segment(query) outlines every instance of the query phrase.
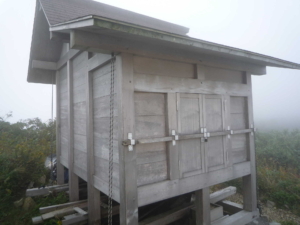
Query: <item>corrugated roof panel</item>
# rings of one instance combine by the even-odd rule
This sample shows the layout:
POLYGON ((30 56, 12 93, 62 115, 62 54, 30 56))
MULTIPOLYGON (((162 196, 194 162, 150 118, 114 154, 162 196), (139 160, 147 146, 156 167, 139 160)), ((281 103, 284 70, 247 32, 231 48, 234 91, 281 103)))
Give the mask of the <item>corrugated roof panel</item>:
POLYGON ((105 4, 99 2, 82 0, 40 0, 42 7, 51 26, 69 21, 91 15, 102 17, 137 25, 154 29, 177 34, 182 35, 186 35, 190 29, 188 28, 171 23, 136 13, 105 4))

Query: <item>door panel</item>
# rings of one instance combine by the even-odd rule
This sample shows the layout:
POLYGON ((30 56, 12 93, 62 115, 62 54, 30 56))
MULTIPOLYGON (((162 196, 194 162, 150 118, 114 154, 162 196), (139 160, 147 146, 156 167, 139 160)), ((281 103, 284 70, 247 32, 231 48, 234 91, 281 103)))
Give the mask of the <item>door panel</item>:
MULTIPOLYGON (((178 120, 179 134, 197 134, 201 132, 201 124, 202 120, 201 113, 202 108, 201 106, 202 102, 201 95, 197 94, 177 94, 178 108, 178 120)), ((204 149, 200 139, 195 139, 183 140, 179 141, 179 145, 180 153, 179 155, 181 176, 189 176, 188 172, 192 172, 198 171, 198 173, 203 172, 204 157, 203 153, 204 149)))
MULTIPOLYGON (((224 109, 224 103, 222 95, 204 95, 204 104, 205 108, 204 113, 204 123, 208 133, 223 131, 225 130, 224 123, 225 114, 224 109)), ((209 137, 205 147, 205 151, 207 156, 207 170, 210 171, 220 169, 225 167, 226 159, 226 136, 217 136, 215 137, 209 137)))

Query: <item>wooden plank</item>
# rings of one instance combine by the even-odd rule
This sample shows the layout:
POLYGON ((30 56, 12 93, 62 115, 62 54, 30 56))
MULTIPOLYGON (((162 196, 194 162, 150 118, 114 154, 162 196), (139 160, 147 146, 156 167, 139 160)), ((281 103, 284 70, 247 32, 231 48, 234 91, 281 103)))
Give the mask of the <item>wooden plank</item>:
MULTIPOLYGON (((177 102, 178 126, 179 140, 181 135, 192 135, 192 137, 196 134, 200 134, 201 130, 201 122, 202 124, 201 113, 202 109, 201 102, 199 94, 187 94, 177 93, 177 102)), ((196 139, 187 139, 183 140, 178 143, 180 151, 179 156, 180 167, 181 177, 192 175, 196 172, 198 174, 204 172, 204 161, 203 148, 200 137, 196 139)))
MULTIPOLYGON (((95 172, 94 176, 95 176, 109 183, 109 158, 105 159, 95 156, 95 172)), ((116 186, 114 187, 119 188, 119 162, 115 163, 113 163, 113 178, 112 176, 113 182, 113 186, 116 186)))
POLYGON ((61 107, 60 96, 60 88, 59 71, 57 71, 56 74, 56 150, 57 160, 56 164, 57 170, 57 183, 60 185, 64 183, 64 170, 63 165, 62 165, 60 160, 61 152, 61 142, 60 140, 61 136, 60 125, 61 121, 61 117, 60 112, 61 112, 60 107, 61 107))
POLYGON ((226 82, 243 84, 244 78, 244 72, 240 71, 224 69, 206 66, 203 68, 205 71, 205 78, 206 80, 215 81, 219 81, 226 82))
MULTIPOLYGON (((250 160, 250 166, 251 174, 247 176, 243 177, 243 198, 244 210, 255 213, 257 210, 257 193, 256 174, 255 147, 254 138, 254 134, 250 132, 249 137, 249 147, 248 160, 250 160)), ((247 100, 248 112, 248 123, 251 127, 251 123, 254 127, 253 110, 252 95, 249 95, 247 100)), ((247 84, 252 90, 251 75, 251 74, 247 73, 247 84)))
POLYGON ((244 129, 240 130, 233 130, 233 134, 244 134, 253 132, 253 129, 244 129))
MULTIPOLYGON (((170 180, 174 180, 179 179, 180 175, 179 164, 179 153, 178 144, 174 145, 170 141, 168 144, 167 142, 168 150, 168 163, 169 169, 168 167, 169 174, 169 178, 170 180)), ((168 125, 167 132, 168 130, 168 135, 171 136, 172 134, 172 130, 176 130, 174 131, 178 133, 177 118, 177 102, 176 93, 168 93, 167 96, 167 116, 168 120, 167 121, 168 125)), ((172 139, 174 138, 173 136, 172 139)))
POLYGON ((184 93, 191 93, 214 94, 218 94, 222 95, 226 94, 238 96, 248 96, 250 92, 250 88, 247 85, 243 84, 230 83, 214 81, 202 81, 195 79, 188 79, 173 77, 157 76, 153 75, 139 74, 134 74, 134 87, 135 91, 151 92, 166 93, 170 92, 173 93, 177 92, 184 93))
POLYGON ((159 93, 148 93, 136 92, 134 95, 135 111, 135 115, 138 116, 161 116, 166 114, 165 109, 166 103, 165 94, 159 93))
POLYGON ((147 205, 152 203, 194 191, 230 180, 245 176, 250 174, 250 162, 244 162, 242 163, 235 164, 231 167, 224 168, 223 170, 218 170, 207 173, 198 174, 194 176, 190 177, 183 178, 179 180, 169 180, 160 182, 153 184, 138 187, 138 198, 139 206, 147 205))
POLYGON ((61 57, 57 63, 57 70, 58 70, 62 67, 66 65, 68 60, 71 60, 83 51, 75 49, 70 49, 65 55, 61 57))
POLYGON ((62 204, 49 206, 39 208, 39 212, 42 214, 46 213, 60 209, 65 208, 72 206, 76 206, 82 204, 80 203, 85 203, 88 201, 86 200, 82 200, 80 201, 70 202, 62 204))
POLYGON ((153 183, 159 182, 165 180, 167 180, 168 176, 167 169, 167 162, 165 159, 164 161, 152 162, 153 163, 141 164, 137 165, 137 186, 140 186, 153 183))
POLYGON ((146 144, 142 145, 142 149, 141 147, 140 149, 141 145, 136 145, 137 157, 137 165, 150 163, 163 161, 167 160, 168 157, 166 151, 166 143, 155 143, 151 144, 146 144))
POLYGON ((163 60, 155 58, 150 58, 138 56, 134 56, 133 60, 134 64, 134 72, 140 74, 145 74, 163 76, 179 77, 186 78, 194 78, 194 69, 193 64, 184 63, 171 61, 169 60, 163 60))
POLYGON ((210 202, 209 187, 207 187, 200 190, 197 190, 195 193, 196 197, 195 201, 196 215, 196 224, 199 225, 209 225, 211 224, 210 207, 210 202))
POLYGON ((74 162, 74 119, 73 98, 73 78, 72 63, 70 60, 67 62, 68 92, 68 144, 69 142, 68 149, 68 161, 69 183, 69 197, 70 201, 75 201, 79 200, 79 183, 78 176, 73 172, 74 162))
MULTIPOLYGON (((60 218, 66 215, 68 215, 74 213, 75 211, 73 206, 71 206, 69 207, 53 211, 42 215, 42 219, 45 220, 50 219, 55 217, 60 218)), ((83 208, 87 207, 87 203, 82 203, 77 207, 83 208)))
POLYGON ((56 71, 57 69, 57 64, 56 62, 52 62, 37 60, 32 60, 32 68, 37 69, 49 70, 53 70, 56 71))
POLYGON ((82 179, 87 182, 87 170, 84 170, 84 168, 81 168, 79 165, 78 167, 75 163, 74 168, 74 173, 76 174, 82 179))
POLYGON ((88 60, 88 68, 89 66, 88 70, 91 71, 97 69, 99 67, 103 66, 105 64, 110 63, 111 57, 112 56, 108 54, 104 54, 98 53, 96 54, 95 54, 92 58, 88 60))
POLYGON ((136 116, 135 121, 135 127, 136 127, 135 131, 136 135, 136 139, 145 138, 163 137, 166 136, 166 128, 165 121, 166 119, 164 115, 152 115, 150 116, 136 116))
POLYGON ((237 213, 243 210, 243 206, 244 205, 240 204, 226 200, 218 202, 218 206, 219 205, 223 206, 224 211, 228 213, 233 214, 237 213))
MULTIPOLYGON (((109 183, 106 181, 96 176, 94 176, 94 186, 99 190, 104 193, 104 194, 109 195, 109 183)), ((114 185, 112 189, 113 195, 113 200, 114 200, 119 203, 120 203, 120 189, 115 186, 114 185)))
POLYGON ((130 225, 138 225, 138 205, 137 186, 136 149, 134 146, 132 151, 129 151, 127 146, 121 146, 121 140, 126 140, 128 137, 128 133, 131 133, 135 139, 135 121, 134 98, 134 87, 133 64, 133 56, 128 54, 124 54, 116 57, 116 71, 119 83, 117 90, 122 94, 118 94, 119 108, 119 123, 120 127, 119 132, 120 136, 119 137, 120 171, 120 223, 130 225))
POLYGON ((236 193, 236 187, 230 186, 229 187, 222 189, 211 194, 210 195, 210 203, 217 203, 219 201, 223 200, 228 197, 236 193))
MULTIPOLYGON (((212 133, 217 132, 223 132, 225 129, 225 120, 226 116, 225 114, 224 99, 224 95, 203 95, 205 109, 203 110, 205 119, 205 123, 204 127, 206 127, 208 132, 212 133)), ((227 137, 225 136, 212 136, 208 138, 208 142, 205 143, 205 147, 207 164, 206 164, 208 171, 218 170, 224 168, 227 164, 227 145, 226 141, 227 137)))
POLYGON ((243 210, 237 213, 232 215, 233 216, 226 217, 223 219, 218 220, 214 222, 212 222, 212 225, 238 225, 250 223, 252 220, 252 213, 243 210))
POLYGON ((205 79, 205 74, 206 70, 205 72, 205 67, 204 65, 196 64, 195 67, 195 71, 196 75, 195 78, 201 81, 204 81, 205 79))
POLYGON ((148 218, 140 222, 139 221, 139 225, 164 225, 169 224, 178 220, 188 215, 190 211, 190 210, 193 206, 194 205, 190 204, 183 207, 178 207, 161 214, 148 218))
POLYGON ((173 140, 173 137, 162 137, 160 138, 151 138, 139 139, 135 142, 138 144, 141 144, 154 143, 160 142, 171 141, 173 140))
POLYGON ((81 215, 87 215, 88 213, 82 209, 78 207, 74 207, 74 210, 81 215))
POLYGON ((86 81, 86 113, 87 117, 86 122, 87 147, 87 172, 88 194, 88 207, 89 211, 88 218, 89 224, 97 224, 101 220, 101 216, 100 203, 101 205, 100 196, 100 191, 95 188, 94 179, 95 170, 94 151, 94 131, 93 127, 94 123, 93 116, 93 82, 92 75, 87 70, 85 75, 86 81))
POLYGON ((65 185, 58 185, 50 186, 43 188, 39 188, 27 189, 26 191, 26 195, 27 197, 31 197, 45 195, 49 194, 53 191, 57 192, 61 192, 69 190, 68 184, 63 184, 65 185))

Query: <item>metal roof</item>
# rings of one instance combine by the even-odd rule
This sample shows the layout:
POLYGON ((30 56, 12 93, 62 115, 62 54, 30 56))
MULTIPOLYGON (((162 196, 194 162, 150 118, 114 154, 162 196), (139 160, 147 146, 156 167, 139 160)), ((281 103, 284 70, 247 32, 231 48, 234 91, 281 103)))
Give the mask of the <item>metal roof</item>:
MULTIPOLYGON (((116 38, 119 40, 121 37, 128 46, 121 46, 121 48, 131 46, 136 49, 136 42, 142 47, 144 52, 159 51, 163 55, 169 55, 178 56, 184 54, 192 59, 202 62, 221 62, 229 65, 234 62, 238 62, 246 72, 249 66, 265 66, 295 69, 300 69, 300 64, 291 62, 265 55, 202 40, 193 38, 187 36, 188 28, 180 26, 108 5, 90 0, 37 0, 41 5, 37 4, 35 16, 29 67, 27 80, 30 82, 43 83, 52 83, 54 74, 46 70, 31 69, 32 60, 38 60, 54 62, 58 60, 60 55, 61 43, 49 40, 50 32, 59 32, 67 34, 74 30, 79 30, 92 32, 97 35, 101 35, 102 39, 106 37, 110 40, 116 38)), ((264 75, 265 71, 251 74, 264 75)))
POLYGON ((89 1, 83 0, 40 0, 41 5, 46 15, 48 21, 51 26, 63 23, 72 20, 86 16, 91 15, 98 16, 115 20, 150 28, 164 31, 177 34, 184 35, 188 33, 189 29, 185 27, 140 14, 119 8, 102 3, 90 0, 89 1))

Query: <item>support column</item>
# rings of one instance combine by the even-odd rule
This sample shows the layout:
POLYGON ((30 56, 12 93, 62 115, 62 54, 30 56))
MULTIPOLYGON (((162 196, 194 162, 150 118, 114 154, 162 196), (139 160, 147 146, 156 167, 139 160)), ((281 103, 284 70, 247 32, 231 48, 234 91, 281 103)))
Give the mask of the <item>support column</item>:
POLYGON ((60 161, 61 151, 61 142, 60 140, 61 136, 60 127, 61 119, 60 110, 61 110, 60 106, 61 102, 60 97, 60 88, 59 75, 59 71, 57 71, 56 74, 56 154, 57 162, 56 160, 57 178, 57 184, 62 185, 60 184, 64 184, 64 168, 60 161))
POLYGON ((136 155, 136 149, 133 145, 133 150, 129 152, 128 146, 122 146, 122 140, 128 139, 128 133, 132 133, 133 138, 135 138, 135 122, 134 99, 134 91, 133 68, 133 56, 130 54, 122 54, 121 56, 117 56, 116 61, 116 72, 117 76, 116 78, 118 94, 119 107, 118 111, 119 119, 119 137, 120 171, 120 225, 138 225, 138 207, 137 184, 136 155))
POLYGON ((86 123, 87 147, 87 178, 88 200, 88 221, 89 225, 100 225, 101 223, 100 191, 94 187, 95 162, 94 159, 94 143, 93 136, 94 138, 93 119, 93 94, 92 89, 93 87, 92 72, 86 71, 86 113, 87 117, 86 119, 87 125, 86 123))
POLYGON ((196 225, 209 225, 211 224, 210 211, 210 198, 209 187, 205 188, 204 188, 195 192, 196 196, 195 204, 196 210, 196 225))
MULTIPOLYGON (((255 216, 257 212, 257 194, 256 175, 255 146, 254 133, 250 133, 249 136, 249 149, 247 157, 250 162, 251 168, 250 167, 251 173, 251 174, 247 176, 243 177, 243 190, 244 210, 252 212, 253 212, 255 216)), ((252 92, 252 89, 251 74, 249 73, 246 74, 247 85, 248 85, 251 92, 249 95, 247 100, 248 104, 248 123, 249 127, 254 127, 253 114, 252 92)))
MULTIPOLYGON (((170 180, 175 180, 180 178, 179 161, 179 154, 178 141, 176 145, 173 145, 172 142, 167 142, 168 149, 168 153, 169 173, 170 180)), ((177 117, 177 110, 176 103, 177 105, 176 93, 167 93, 167 108, 168 122, 168 126, 169 136, 172 136, 172 130, 175 130, 176 134, 178 134, 177 117)))
POLYGON ((68 129, 69 135, 68 134, 69 147, 68 158, 69 180, 69 200, 71 201, 75 201, 79 200, 79 186, 78 177, 74 172, 74 118, 73 97, 73 79, 72 64, 71 60, 68 60, 67 65, 67 70, 68 92, 68 129))

